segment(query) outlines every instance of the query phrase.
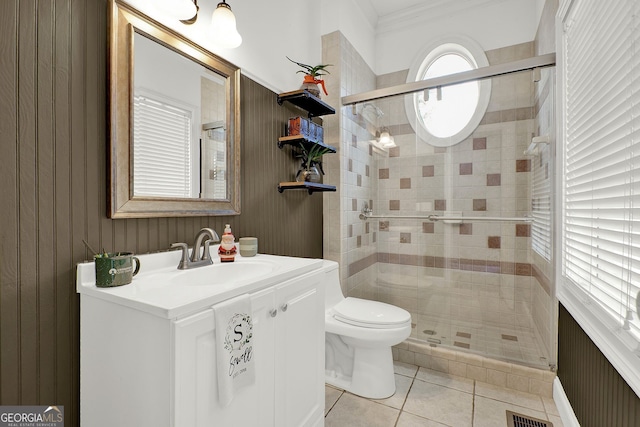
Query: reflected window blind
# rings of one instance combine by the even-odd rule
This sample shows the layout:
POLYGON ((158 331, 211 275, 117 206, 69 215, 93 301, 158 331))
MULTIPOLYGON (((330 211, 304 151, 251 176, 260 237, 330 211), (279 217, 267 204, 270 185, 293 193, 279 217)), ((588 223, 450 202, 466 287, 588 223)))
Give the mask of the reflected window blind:
POLYGON ((165 102, 152 99, 147 96, 135 95, 134 100, 134 145, 133 149, 134 169, 134 195, 139 196, 167 197, 176 198, 192 198, 191 155, 191 134, 192 112, 165 102))
POLYGON ((551 260, 551 189, 549 171, 549 149, 545 145, 540 151, 539 157, 533 158, 532 203, 532 209, 531 209, 533 221, 532 226, 532 249, 542 257, 547 260, 551 260))
POLYGON ((640 149, 639 113, 640 99, 640 34, 637 15, 640 11, 637 0, 575 0, 565 20, 564 35, 565 134, 563 206, 563 286, 579 288, 586 296, 583 309, 592 311, 606 323, 618 325, 615 331, 638 351, 640 340, 637 300, 640 289, 640 149))

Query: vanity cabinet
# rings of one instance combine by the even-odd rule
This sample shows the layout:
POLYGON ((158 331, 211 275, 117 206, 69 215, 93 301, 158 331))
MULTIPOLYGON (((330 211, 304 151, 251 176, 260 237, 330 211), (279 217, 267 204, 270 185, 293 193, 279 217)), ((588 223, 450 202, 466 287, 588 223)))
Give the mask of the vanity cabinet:
POLYGON ((254 384, 239 389, 228 406, 219 406, 217 386, 215 326, 213 309, 209 307, 181 318, 166 319, 125 306, 85 295, 81 300, 81 425, 133 427, 149 426, 186 427, 210 426, 233 427, 295 427, 324 425, 324 269, 319 269, 251 293, 256 380, 254 384))

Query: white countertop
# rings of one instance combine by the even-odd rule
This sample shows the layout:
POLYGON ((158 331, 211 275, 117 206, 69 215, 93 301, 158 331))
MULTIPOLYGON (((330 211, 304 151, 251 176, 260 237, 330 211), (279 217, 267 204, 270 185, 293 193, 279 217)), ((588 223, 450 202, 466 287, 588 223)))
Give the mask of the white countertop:
POLYGON ((182 255, 179 250, 138 256, 141 263, 140 271, 130 284, 109 288, 99 288, 95 286, 95 268, 93 262, 80 263, 77 267, 77 292, 82 295, 87 295, 140 310, 165 318, 173 319, 188 315, 240 294, 254 292, 312 271, 322 267, 324 260, 259 254, 253 257, 243 257, 238 254, 233 263, 221 263, 217 255, 218 245, 210 247, 214 265, 184 270, 176 269, 182 255))

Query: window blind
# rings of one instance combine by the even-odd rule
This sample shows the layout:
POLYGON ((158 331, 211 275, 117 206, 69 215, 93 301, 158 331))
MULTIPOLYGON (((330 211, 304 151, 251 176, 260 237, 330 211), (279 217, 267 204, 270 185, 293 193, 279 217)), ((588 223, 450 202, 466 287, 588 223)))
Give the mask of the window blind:
POLYGON ((192 111, 165 102, 153 99, 147 96, 138 95, 134 97, 134 141, 133 146, 134 172, 133 183, 135 196, 182 198, 188 198, 192 197, 191 139, 192 111))
POLYGON ((532 160, 533 164, 532 195, 532 204, 531 209, 533 221, 532 226, 532 249, 542 257, 547 260, 551 260, 551 189, 549 169, 549 150, 547 146, 544 146, 537 157, 532 160))
MULTIPOLYGON (((580 295, 582 302, 577 306, 589 316, 594 315, 610 328, 611 335, 617 338, 640 357, 640 324, 637 307, 640 289, 640 151, 640 114, 640 40, 638 22, 639 7, 637 0, 581 0, 572 2, 564 19, 563 38, 564 129, 562 237, 562 269, 561 286, 580 295)), ((640 359, 631 360, 637 367, 640 359)))

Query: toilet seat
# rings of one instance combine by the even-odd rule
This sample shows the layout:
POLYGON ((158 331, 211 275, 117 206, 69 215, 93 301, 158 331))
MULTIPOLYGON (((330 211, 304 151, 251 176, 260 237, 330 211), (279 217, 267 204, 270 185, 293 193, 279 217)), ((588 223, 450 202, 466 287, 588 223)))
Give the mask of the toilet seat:
POLYGON ((333 317, 339 321, 356 326, 368 328, 383 329, 399 328, 410 322, 411 316, 407 311, 398 307, 385 303, 357 298, 347 297, 333 307, 333 317))

